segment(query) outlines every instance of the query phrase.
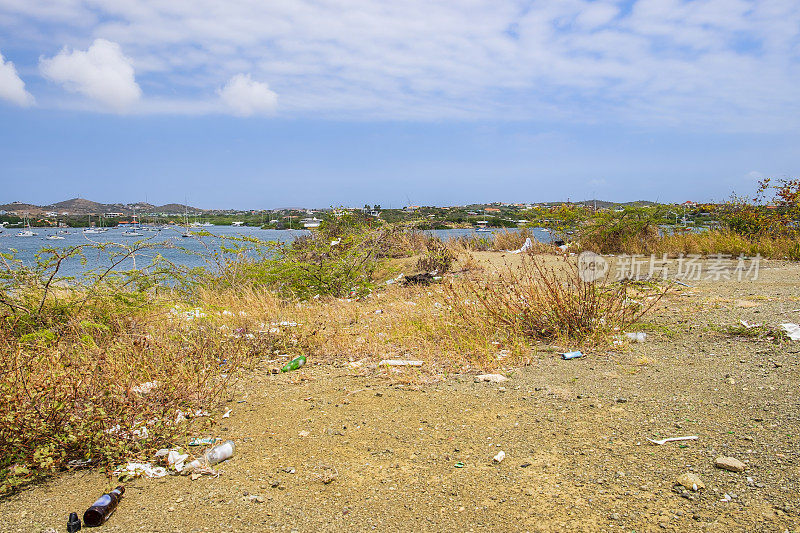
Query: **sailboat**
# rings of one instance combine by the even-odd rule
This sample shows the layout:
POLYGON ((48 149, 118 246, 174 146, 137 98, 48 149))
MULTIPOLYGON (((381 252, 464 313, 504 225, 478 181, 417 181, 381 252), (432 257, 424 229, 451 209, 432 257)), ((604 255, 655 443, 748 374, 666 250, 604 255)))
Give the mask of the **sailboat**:
POLYGON ((185 229, 183 233, 182 232, 181 237, 186 238, 188 238, 193 236, 191 232, 189 230, 189 225, 187 207, 185 203, 184 208, 185 208, 184 219, 184 225, 185 229))
POLYGON ((32 231, 29 220, 28 221, 27 216, 24 220, 24 229, 16 234, 17 237, 32 237, 38 235, 38 234, 32 231))

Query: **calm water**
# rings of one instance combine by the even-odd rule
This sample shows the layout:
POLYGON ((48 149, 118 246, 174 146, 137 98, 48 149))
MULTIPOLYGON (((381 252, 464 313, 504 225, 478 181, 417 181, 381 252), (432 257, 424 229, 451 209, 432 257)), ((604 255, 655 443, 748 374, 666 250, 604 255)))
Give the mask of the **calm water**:
MULTIPOLYGON (((93 242, 100 243, 118 243, 128 245, 145 239, 149 243, 166 243, 154 249, 138 252, 134 258, 126 259, 118 269, 146 268, 157 254, 176 264, 189 267, 208 266, 207 259, 215 252, 219 251, 220 240, 214 237, 182 238, 183 227, 162 229, 158 231, 139 231, 143 236, 124 236, 125 228, 114 228, 100 234, 85 234, 79 229, 67 229, 68 234, 61 233, 55 228, 32 228, 37 235, 32 237, 16 237, 20 229, 6 227, 0 234, 0 252, 9 253, 16 249, 16 257, 29 266, 35 261, 35 254, 43 248, 64 248, 93 242), (47 236, 60 234, 64 239, 48 239, 47 236)), ((277 230, 248 227, 215 226, 204 228, 193 228, 193 232, 202 230, 221 237, 254 237, 264 241, 286 242, 310 233, 305 230, 277 230)), ((86 250, 86 265, 76 258, 67 260, 60 271, 65 275, 73 275, 106 265, 108 261, 108 254, 86 250)), ((490 237, 492 233, 502 231, 478 232, 472 229, 432 230, 435 235, 444 240, 465 236, 490 237)), ((539 241, 548 242, 551 236, 545 231, 535 228, 532 233, 539 241)))

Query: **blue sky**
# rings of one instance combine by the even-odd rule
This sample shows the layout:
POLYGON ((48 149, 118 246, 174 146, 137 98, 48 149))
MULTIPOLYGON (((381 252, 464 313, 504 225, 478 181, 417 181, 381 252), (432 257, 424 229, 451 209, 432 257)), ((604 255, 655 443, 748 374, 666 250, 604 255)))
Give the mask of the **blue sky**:
POLYGON ((0 0, 0 201, 47 203, 78 196, 100 201, 184 202, 203 207, 265 208, 285 206, 456 204, 484 201, 531 201, 597 198, 617 200, 722 200, 734 192, 751 193, 760 176, 788 177, 800 175, 800 2, 793 0, 684 0, 434 1, 296 0, 289 2, 186 0, 0 0))

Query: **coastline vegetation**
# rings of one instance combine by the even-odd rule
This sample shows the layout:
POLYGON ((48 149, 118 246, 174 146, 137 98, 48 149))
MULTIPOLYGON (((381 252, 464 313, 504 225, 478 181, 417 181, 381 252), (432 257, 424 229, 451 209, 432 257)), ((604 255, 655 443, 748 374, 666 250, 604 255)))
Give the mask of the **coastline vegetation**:
POLYGON ((663 232, 663 214, 644 206, 610 212, 566 207, 548 214, 553 237, 573 241, 562 248, 536 241, 529 228, 443 242, 410 223, 379 223, 362 216, 328 216, 312 234, 287 245, 243 237, 222 239, 218 251, 205 253, 208 269, 188 269, 165 260, 157 251, 162 244, 143 241, 132 244, 88 244, 65 249, 42 249, 34 265, 24 265, 11 254, 0 254, 0 495, 59 471, 90 465, 112 468, 119 461, 151 453, 155 449, 183 441, 188 433, 214 421, 214 411, 248 371, 268 372, 300 353, 314 362, 349 362, 355 369, 383 358, 411 357, 425 360, 432 371, 457 372, 513 368, 559 346, 579 347, 605 345, 645 316, 667 287, 647 282, 583 281, 577 271, 575 252, 685 254, 741 254, 798 260, 799 181, 765 182, 759 200, 731 200, 720 213, 720 227, 700 232, 663 232), (104 266, 80 277, 62 275, 65 262, 84 260, 88 253, 104 255, 104 266), (155 259, 131 271, 117 271, 114 266, 144 250, 155 259), (522 254, 484 254, 520 249, 529 237, 534 247, 522 254), (402 283, 417 273, 421 284, 402 283))

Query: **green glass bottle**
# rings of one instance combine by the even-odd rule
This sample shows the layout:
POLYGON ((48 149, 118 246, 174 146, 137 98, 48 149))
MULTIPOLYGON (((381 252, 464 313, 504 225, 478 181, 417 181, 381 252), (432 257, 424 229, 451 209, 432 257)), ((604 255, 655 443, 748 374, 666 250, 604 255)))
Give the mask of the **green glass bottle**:
POLYGON ((281 372, 287 372, 295 370, 305 365, 306 361, 306 357, 304 355, 300 355, 287 363, 281 368, 281 372))

